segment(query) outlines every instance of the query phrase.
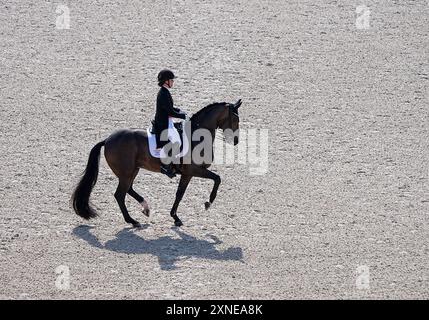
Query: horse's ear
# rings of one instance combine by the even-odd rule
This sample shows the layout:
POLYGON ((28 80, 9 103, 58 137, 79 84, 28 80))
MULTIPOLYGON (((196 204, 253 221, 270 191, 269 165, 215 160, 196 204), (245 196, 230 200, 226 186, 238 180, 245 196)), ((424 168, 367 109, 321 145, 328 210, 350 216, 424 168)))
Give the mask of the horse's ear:
POLYGON ((242 100, 240 99, 235 103, 234 108, 235 110, 239 110, 238 109, 242 104, 242 100))

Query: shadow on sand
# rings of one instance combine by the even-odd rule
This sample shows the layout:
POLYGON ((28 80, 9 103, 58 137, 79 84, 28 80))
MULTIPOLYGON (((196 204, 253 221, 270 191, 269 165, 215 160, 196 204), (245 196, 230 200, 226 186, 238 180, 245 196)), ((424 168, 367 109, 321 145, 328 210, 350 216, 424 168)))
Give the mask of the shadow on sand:
MULTIPOLYGON (((198 239, 183 232, 177 228, 171 228, 179 235, 179 239, 168 236, 161 237, 156 239, 146 240, 135 233, 133 228, 126 228, 117 233, 115 238, 103 244, 91 232, 92 226, 82 225, 73 229, 73 234, 82 239, 94 247, 120 253, 133 254, 149 254, 157 256, 161 270, 172 270, 176 269, 175 263, 180 260, 188 258, 198 258, 224 261, 233 260, 242 262, 243 255, 241 247, 231 247, 223 251, 217 250, 215 246, 222 243, 216 236, 209 235, 212 241, 202 239, 198 239)), ((146 229, 149 225, 143 225, 141 229, 146 229)))

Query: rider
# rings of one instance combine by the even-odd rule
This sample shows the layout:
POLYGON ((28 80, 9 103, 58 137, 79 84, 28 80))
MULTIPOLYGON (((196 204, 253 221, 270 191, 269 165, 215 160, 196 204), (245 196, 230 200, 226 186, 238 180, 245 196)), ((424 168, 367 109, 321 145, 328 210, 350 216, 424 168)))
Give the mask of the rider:
MULTIPOLYGON (((168 129, 168 139, 174 146, 171 150, 180 150, 181 140, 176 128, 173 123, 173 118, 187 119, 186 113, 173 106, 173 100, 169 90, 173 87, 175 76, 173 72, 165 69, 158 74, 158 85, 161 87, 158 94, 157 98, 156 113, 154 121, 152 121, 153 127, 153 131, 156 135, 157 145, 158 148, 163 148, 169 141, 161 141, 160 137, 163 130, 168 129)), ((161 160, 161 172, 172 178, 175 176, 172 163, 164 164, 161 160)))

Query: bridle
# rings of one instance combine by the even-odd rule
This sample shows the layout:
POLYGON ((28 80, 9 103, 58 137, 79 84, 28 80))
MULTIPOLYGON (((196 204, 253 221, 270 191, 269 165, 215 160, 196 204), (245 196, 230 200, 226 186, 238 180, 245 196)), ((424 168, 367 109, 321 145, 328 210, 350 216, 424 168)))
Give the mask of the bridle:
POLYGON ((238 114, 239 113, 234 112, 232 107, 230 105, 229 108, 229 124, 231 125, 228 127, 232 129, 232 116, 234 115, 238 117, 239 117, 238 114))

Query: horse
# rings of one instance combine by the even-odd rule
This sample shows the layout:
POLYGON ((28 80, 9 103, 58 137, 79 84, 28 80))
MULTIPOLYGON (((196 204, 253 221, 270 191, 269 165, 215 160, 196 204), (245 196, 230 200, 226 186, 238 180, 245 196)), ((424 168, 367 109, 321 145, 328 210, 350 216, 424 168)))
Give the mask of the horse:
MULTIPOLYGON (((124 129, 115 132, 106 139, 98 143, 91 149, 88 159, 86 168, 72 195, 71 201, 73 208, 77 215, 87 220, 97 217, 98 213, 91 205, 89 199, 98 177, 101 148, 104 146, 104 155, 108 165, 119 180, 114 196, 126 222, 137 228, 141 227, 140 223, 131 217, 125 204, 126 193, 142 205, 144 215, 149 217, 150 209, 146 200, 133 189, 133 183, 141 168, 161 174, 161 159, 154 157, 150 154, 148 136, 146 132, 141 130, 134 130, 124 129)), ((239 143, 239 119, 238 110, 242 103, 241 99, 234 104, 224 102, 211 104, 201 109, 190 118, 191 132, 200 129, 209 130, 211 137, 211 145, 212 151, 217 129, 223 130, 225 140, 235 146, 239 143)), ((188 163, 173 164, 180 177, 174 203, 169 214, 174 220, 174 225, 178 227, 183 225, 177 214, 178 207, 192 178, 197 177, 214 180, 214 185, 208 201, 204 203, 207 211, 215 199, 221 180, 220 176, 207 169, 211 166, 210 160, 199 164, 192 160, 188 163)), ((206 139, 202 141, 190 141, 190 152, 201 143, 207 143, 206 139)))

